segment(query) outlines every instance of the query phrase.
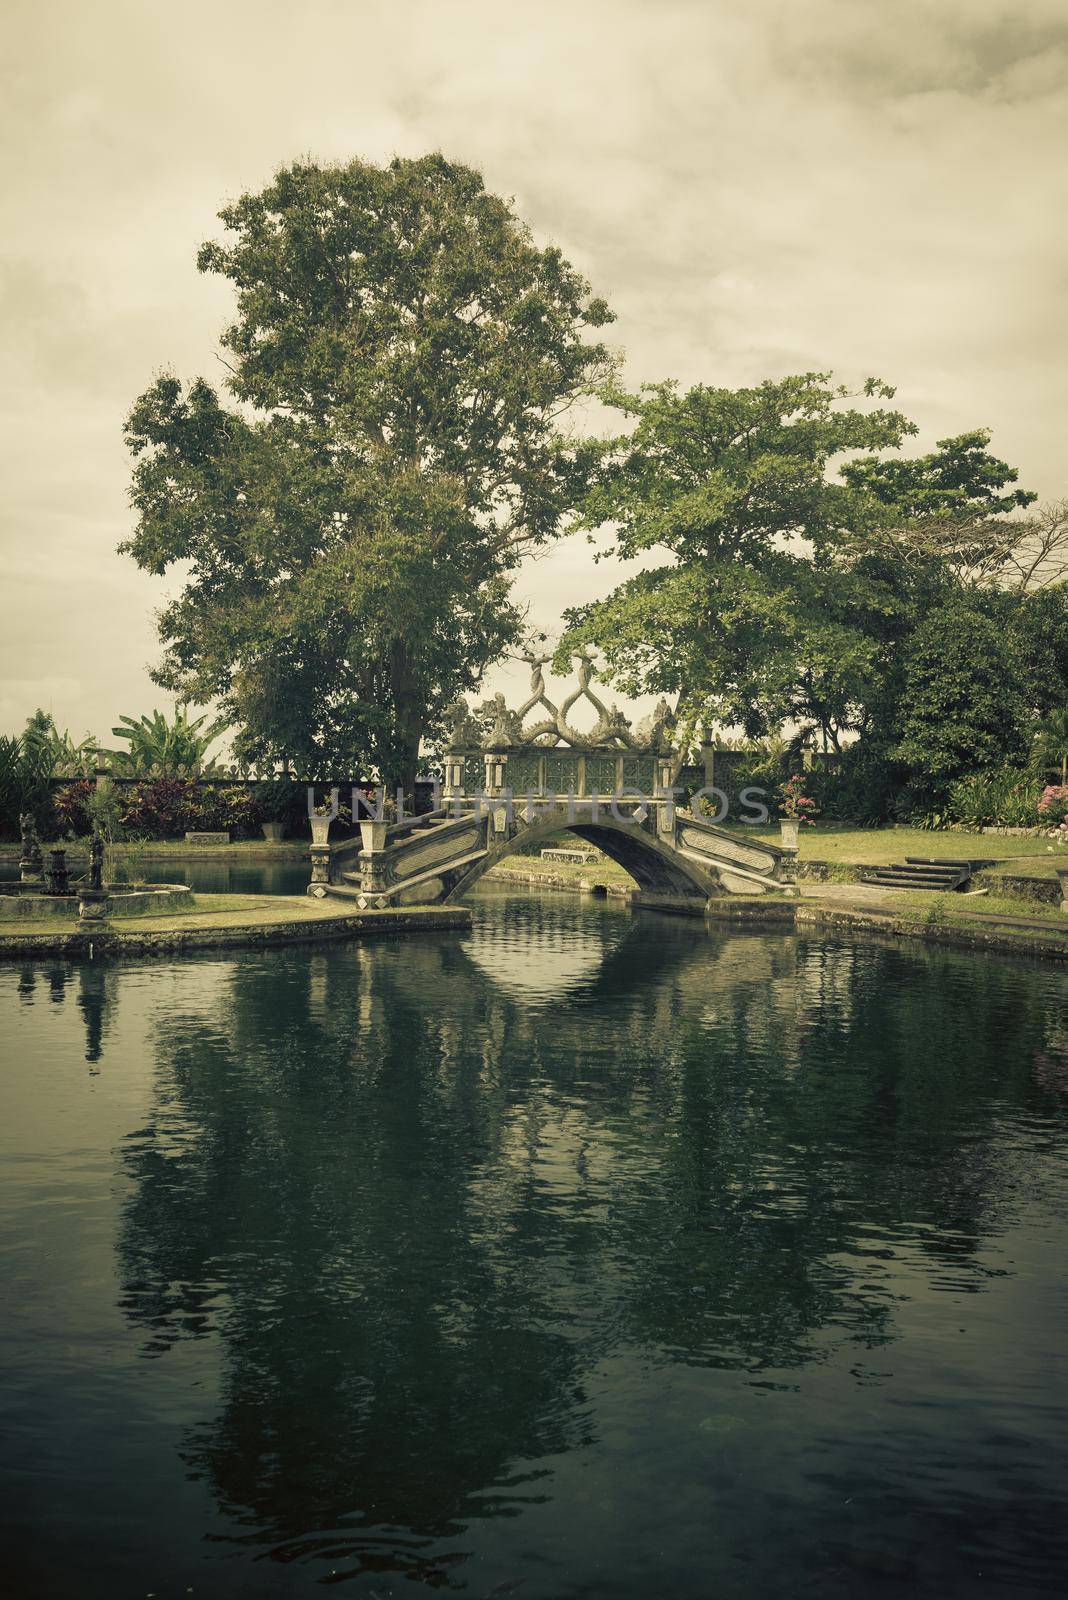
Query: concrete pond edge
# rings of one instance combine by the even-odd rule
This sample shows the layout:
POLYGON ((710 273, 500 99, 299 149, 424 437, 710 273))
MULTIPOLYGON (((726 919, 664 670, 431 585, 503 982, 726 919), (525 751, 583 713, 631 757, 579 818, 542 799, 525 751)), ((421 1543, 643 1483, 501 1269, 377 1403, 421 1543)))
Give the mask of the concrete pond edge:
POLYGON ((473 919, 468 906, 453 906, 368 910, 327 917, 282 917, 262 924, 221 923, 215 927, 151 929, 100 927, 38 933, 0 932, 0 959, 26 959, 30 957, 84 958, 169 955, 206 950, 279 948, 294 945, 469 928, 473 919))

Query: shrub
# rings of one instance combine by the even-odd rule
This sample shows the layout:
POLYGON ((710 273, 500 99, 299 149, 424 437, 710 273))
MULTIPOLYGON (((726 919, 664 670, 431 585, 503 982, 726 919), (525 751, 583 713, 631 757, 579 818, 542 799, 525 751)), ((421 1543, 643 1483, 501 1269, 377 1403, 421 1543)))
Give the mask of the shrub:
POLYGON ((94 784, 86 778, 68 783, 53 792, 52 805, 58 827, 63 834, 84 835, 91 831, 92 825, 89 803, 94 791, 94 784))
POLYGON ((1068 823, 1068 785, 1050 785, 1045 788, 1036 805, 1036 814, 1040 826, 1048 826, 1052 828, 1059 828, 1068 823))
POLYGON ((200 825, 200 810, 196 784, 192 780, 178 777, 162 777, 150 781, 124 786, 120 795, 119 808, 122 826, 132 832, 142 833, 151 838, 175 837, 200 825))
POLYGON ((889 758, 884 747, 862 741, 845 748, 834 767, 822 770, 815 768, 806 775, 806 786, 825 820, 856 822, 865 827, 881 825, 897 815, 900 789, 900 768, 889 758))
POLYGON ((912 811, 948 813, 950 789, 955 781, 977 770, 1000 776, 1006 759, 1026 758, 1027 708, 1015 642, 997 622, 959 596, 953 603, 932 608, 912 635, 904 655, 905 689, 902 701, 901 737, 892 753, 908 770, 908 789, 902 800, 912 811))
POLYGON ((225 830, 236 836, 246 836, 258 827, 261 813, 251 789, 241 785, 220 786, 204 784, 195 795, 196 820, 188 826, 211 830, 225 830))
POLYGON ((1002 771, 973 773, 959 779, 950 786, 945 813, 947 820, 970 827, 980 827, 986 825, 1036 827, 1037 784, 1033 776, 1018 769, 1007 769, 1002 771))
POLYGON ((307 786, 286 776, 270 779, 262 779, 254 789, 254 819, 256 826, 262 821, 280 822, 286 832, 307 833, 307 786))

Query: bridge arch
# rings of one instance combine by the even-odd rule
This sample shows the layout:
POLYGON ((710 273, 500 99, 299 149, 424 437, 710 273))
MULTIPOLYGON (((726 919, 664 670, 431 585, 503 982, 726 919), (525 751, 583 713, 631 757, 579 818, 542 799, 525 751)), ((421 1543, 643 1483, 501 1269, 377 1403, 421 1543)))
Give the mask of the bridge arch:
POLYGON ((543 813, 526 826, 495 841, 490 833, 487 852, 477 861, 464 868, 446 890, 443 899, 450 903, 462 898, 490 868, 513 856, 526 852, 528 846, 566 831, 592 844, 627 871, 647 901, 660 897, 703 904, 718 888, 716 875, 685 859, 671 843, 663 843, 656 834, 634 820, 618 820, 607 807, 601 808, 596 821, 573 816, 565 806, 543 813))

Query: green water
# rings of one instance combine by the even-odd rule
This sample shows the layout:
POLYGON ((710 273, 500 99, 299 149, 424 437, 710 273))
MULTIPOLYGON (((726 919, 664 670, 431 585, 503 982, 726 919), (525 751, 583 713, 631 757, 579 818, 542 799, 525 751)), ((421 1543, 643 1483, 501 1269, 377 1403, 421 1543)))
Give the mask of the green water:
POLYGON ((307 1596, 334 1582, 352 1597, 412 1596, 432 1587, 476 1597, 1013 1597, 1061 1594, 1068 1565, 1066 1335, 1068 983, 1062 970, 919 948, 717 929, 558 898, 528 901, 486 892, 470 934, 122 966, 0 966, 2 1268, 0 1587, 15 1597, 307 1596))

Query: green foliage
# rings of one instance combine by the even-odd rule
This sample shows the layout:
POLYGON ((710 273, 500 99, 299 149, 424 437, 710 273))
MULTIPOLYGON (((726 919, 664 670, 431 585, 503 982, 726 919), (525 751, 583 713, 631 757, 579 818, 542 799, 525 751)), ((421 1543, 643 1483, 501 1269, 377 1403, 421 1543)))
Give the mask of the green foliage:
POLYGON ((158 709, 136 720, 129 716, 121 716, 119 724, 112 729, 113 734, 128 742, 129 750, 121 755, 128 770, 134 773, 147 773, 154 768, 167 773, 187 772, 204 764, 208 750, 228 725, 225 719, 219 718, 209 724, 207 713, 190 720, 188 706, 178 705, 172 722, 158 709))
MULTIPOLYGON (((942 805, 948 784, 963 772, 1019 758, 1026 714, 1063 702, 1068 675, 1068 587, 1027 592, 1019 552, 1051 545, 1037 525, 1008 517, 1035 498, 1016 486, 1016 471, 989 453, 983 429, 941 440, 935 451, 912 460, 891 453, 916 429, 897 411, 853 409, 825 375, 811 374, 736 392, 699 388, 682 395, 669 383, 616 399, 638 421, 632 435, 607 442, 586 510, 588 524, 615 523, 617 552, 625 558, 662 550, 670 559, 623 582, 603 601, 572 613, 559 661, 584 640, 601 647, 609 679, 628 692, 674 693, 683 730, 712 721, 738 725, 750 736, 790 721, 820 732, 844 758, 837 772, 814 775, 814 794, 827 815, 873 822, 942 805)), ((872 380, 866 398, 889 398, 893 392, 872 380)))
POLYGON ((914 811, 941 808, 953 780, 964 771, 994 771, 1025 757, 1028 710, 1011 640, 978 608, 959 602, 933 611, 915 628, 905 654, 901 735, 892 754, 909 770, 908 797, 914 811))
POLYGON ((227 830, 237 836, 247 835, 259 826, 259 816, 253 791, 246 785, 199 784, 192 778, 175 775, 158 777, 144 782, 122 785, 119 790, 119 815, 123 831, 143 834, 152 839, 177 838, 189 830, 227 830))
POLYGON ((833 767, 809 773, 809 789, 825 820, 852 821, 864 827, 880 826, 896 816, 903 774, 901 767, 891 758, 885 746, 873 740, 865 740, 846 747, 833 767))
POLYGON ((39 708, 28 720, 23 736, 25 747, 34 751, 42 768, 47 765, 51 775, 63 772, 72 772, 94 760, 97 752, 97 742, 91 734, 76 743, 68 730, 59 732, 51 715, 39 708))
POLYGON ((52 797, 53 810, 59 830, 64 835, 81 836, 90 833, 92 826, 89 804, 94 792, 94 783, 87 779, 77 779, 54 791, 52 797))
POLYGON ((740 794, 747 788, 762 789, 767 792, 769 809, 774 807, 774 793, 787 777, 791 754, 787 741, 775 734, 759 739, 722 740, 717 742, 714 758, 715 786, 728 796, 732 815, 736 814, 740 794))
POLYGON ((124 548, 148 572, 188 563, 186 586, 159 619, 165 654, 156 681, 198 701, 217 700, 239 728, 238 752, 257 761, 291 757, 303 771, 349 772, 374 763, 389 785, 412 782, 419 738, 525 627, 509 588, 522 553, 551 539, 585 488, 594 447, 562 432, 560 414, 602 382, 609 368, 605 348, 586 337, 611 316, 555 248, 539 249, 505 202, 487 193, 477 173, 435 155, 378 166, 297 164, 220 213, 229 238, 200 250, 200 269, 227 277, 237 291, 237 319, 224 336, 238 409, 224 406, 207 383, 161 378, 134 405, 125 434, 136 460, 132 495, 140 521, 124 548))
POLYGON ((253 790, 244 785, 213 785, 202 785, 197 793, 195 806, 197 821, 189 826, 229 831, 232 837, 246 837, 259 827, 260 814, 253 790))
POLYGON ((916 459, 869 456, 847 462, 840 468, 843 481, 868 493, 897 517, 917 518, 973 515, 978 511, 992 516, 1023 508, 1037 499, 1033 492, 1012 488, 1018 480, 1018 472, 985 451, 991 436, 988 430, 980 429, 937 441, 937 452, 916 459))
POLYGON ((110 778, 101 778, 95 784, 86 802, 90 825, 101 833, 108 848, 116 840, 122 838, 124 833, 124 820, 122 803, 118 787, 110 778))
MULTIPOLYGON (((583 641, 601 647, 610 680, 629 693, 675 693, 683 726, 715 721, 742 726, 750 736, 769 731, 795 712, 801 689, 798 668, 807 628, 818 623, 828 634, 823 647, 836 661, 812 687, 847 701, 855 679, 872 664, 864 638, 848 624, 844 606, 837 618, 821 605, 821 569, 816 564, 870 508, 871 496, 827 475, 844 453, 896 447, 915 428, 901 413, 884 409, 861 410, 843 403, 851 397, 824 374, 806 374, 735 391, 700 386, 682 394, 670 383, 648 386, 635 396, 613 391, 606 396, 637 421, 632 433, 606 442, 584 513, 588 526, 615 523, 617 553, 625 559, 656 549, 670 554, 669 562, 628 579, 603 602, 567 614, 572 627, 559 647, 560 663, 583 641), (785 545, 797 537, 810 542, 808 553, 785 545)), ((872 379, 864 390, 866 398, 891 398, 893 391, 872 379)), ((838 705, 822 710, 820 721, 833 722, 838 705)))
POLYGON ((25 813, 33 814, 39 833, 47 831, 50 820, 49 784, 54 764, 51 718, 39 711, 30 718, 22 736, 0 736, 0 827, 8 837, 18 836, 20 816, 25 813))
POLYGON ((258 820, 282 823, 287 831, 306 831, 307 821, 307 786, 284 776, 276 779, 261 781, 254 790, 255 813, 258 820))
POLYGON ((1033 827, 1037 825, 1036 807, 1039 796, 1039 786, 1033 776, 1016 768, 972 773, 950 784, 946 805, 946 820, 968 827, 1003 826, 1033 827))
POLYGON ((1044 774, 1059 770, 1061 786, 1068 785, 1068 707, 1061 707, 1048 713, 1036 726, 1033 750, 1035 762, 1044 774))

